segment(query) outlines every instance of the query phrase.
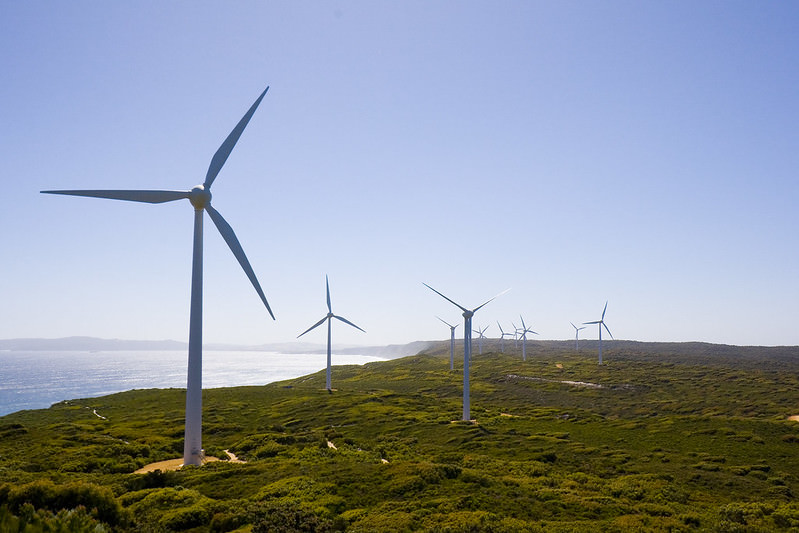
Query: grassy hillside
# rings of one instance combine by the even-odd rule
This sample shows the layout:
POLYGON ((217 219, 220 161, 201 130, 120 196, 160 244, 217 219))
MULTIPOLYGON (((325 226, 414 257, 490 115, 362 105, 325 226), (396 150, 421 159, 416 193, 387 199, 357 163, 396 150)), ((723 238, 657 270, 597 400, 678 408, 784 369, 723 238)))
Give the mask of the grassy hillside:
POLYGON ((493 352, 472 358, 472 423, 461 422, 462 365, 449 372, 449 343, 438 343, 425 354, 357 367, 334 367, 334 393, 324 391, 324 372, 262 387, 212 389, 204 392, 204 444, 208 454, 224 458, 226 448, 248 462, 242 465, 222 461, 175 472, 131 474, 135 468, 182 454, 184 390, 144 390, 58 404, 46 410, 19 412, 0 418, 0 531, 57 527, 78 531, 313 531, 509 531, 766 531, 799 529, 799 423, 787 419, 799 413, 799 348, 741 348, 703 344, 606 343, 606 364, 600 368, 587 341, 576 354, 569 343, 528 343, 528 362, 517 353, 499 354, 499 342, 488 345, 493 352))

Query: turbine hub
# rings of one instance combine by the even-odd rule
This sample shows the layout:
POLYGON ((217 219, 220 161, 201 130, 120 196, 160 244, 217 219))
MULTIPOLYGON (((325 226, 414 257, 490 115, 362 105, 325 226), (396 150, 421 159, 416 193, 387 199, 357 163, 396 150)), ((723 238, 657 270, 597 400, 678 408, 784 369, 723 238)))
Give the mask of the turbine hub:
POLYGON ((197 209, 203 209, 210 203, 211 199, 211 195, 210 190, 206 189, 203 185, 196 185, 190 192, 189 200, 193 206, 197 209))
POLYGON ((465 311, 462 316, 467 319, 471 318, 473 316, 474 312, 472 311, 465 311))

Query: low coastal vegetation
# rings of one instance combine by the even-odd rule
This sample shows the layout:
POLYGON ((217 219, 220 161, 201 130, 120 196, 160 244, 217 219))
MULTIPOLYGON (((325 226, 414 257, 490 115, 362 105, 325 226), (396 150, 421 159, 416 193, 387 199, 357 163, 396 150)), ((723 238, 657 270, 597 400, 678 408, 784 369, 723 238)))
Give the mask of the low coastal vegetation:
POLYGON ((799 348, 740 348, 698 344, 606 343, 606 364, 599 367, 587 341, 577 353, 566 343, 528 343, 526 363, 518 354, 500 354, 498 343, 472 359, 472 422, 461 422, 462 367, 449 371, 449 343, 438 344, 419 355, 361 366, 334 367, 334 392, 324 390, 325 372, 263 386, 204 390, 203 440, 207 454, 224 460, 174 471, 132 472, 149 464, 181 456, 185 390, 136 390, 104 397, 61 402, 46 410, 24 411, 0 417, 0 531, 279 532, 312 531, 558 532, 575 531, 717 531, 722 532, 799 530, 799 423, 789 418, 799 413, 799 348), (227 450, 246 463, 230 463, 227 450))

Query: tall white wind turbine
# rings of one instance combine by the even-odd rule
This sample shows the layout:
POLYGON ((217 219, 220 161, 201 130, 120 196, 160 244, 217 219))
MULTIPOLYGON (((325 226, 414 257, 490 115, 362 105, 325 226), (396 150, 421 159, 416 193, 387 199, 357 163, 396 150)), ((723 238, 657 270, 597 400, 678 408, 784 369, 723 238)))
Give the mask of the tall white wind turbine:
POLYGON ((573 327, 575 330, 575 348, 578 352, 579 348, 579 331, 587 328, 584 326, 579 328, 572 323, 570 321, 570 323, 573 327))
POLYGON ((332 313, 328 276, 326 274, 326 289, 328 313, 325 317, 299 335, 298 338, 304 335, 317 327, 327 320, 328 325, 327 340, 327 355, 326 378, 326 388, 329 392, 332 390, 331 383, 331 326, 332 318, 335 318, 363 332, 366 332, 364 330, 348 320, 332 313))
POLYGON ((537 335, 539 334, 526 326, 523 319, 520 314, 520 318, 522 323, 522 327, 518 330, 520 334, 522 341, 522 347, 523 361, 526 361, 526 337, 527 333, 532 333, 537 335))
POLYGON ((201 443, 202 431, 202 322, 203 254, 203 213, 207 212, 254 287, 270 315, 275 319, 251 266, 232 228, 212 206, 210 188, 267 91, 267 87, 231 132, 213 156, 204 182, 188 191, 156 190, 61 190, 41 191, 41 193, 101 198, 158 204, 187 198, 195 209, 194 221, 190 321, 184 447, 184 465, 200 465, 204 456, 201 443))
MULTIPOLYGON (((501 334, 500 338, 501 340, 501 353, 504 353, 504 338, 507 336, 514 336, 515 339, 515 334, 513 333, 508 332, 504 332, 503 328, 502 328, 500 323, 497 320, 497 324, 500 330, 501 334)), ((515 330, 515 325, 514 328, 515 330)))
POLYGON ((446 324, 450 328, 451 332, 450 353, 450 370, 454 370, 454 342, 455 330, 457 327, 457 325, 452 325, 440 318, 436 316, 439 320, 446 324))
POLYGON ((608 303, 607 300, 600 319, 601 320, 595 321, 585 322, 586 325, 593 324, 598 324, 599 332, 599 351, 598 364, 601 365, 603 364, 602 353, 602 327, 604 327, 609 335, 613 338, 612 334, 607 326, 604 322, 604 318, 608 303))
POLYGON ((428 288, 442 297, 463 311, 464 323, 464 361, 463 394, 463 414, 462 421, 470 421, 469 374, 469 368, 471 349, 471 336, 472 328, 471 324, 474 313, 494 299, 511 289, 508 289, 490 299, 474 309, 470 310, 457 303, 425 283, 422 283, 428 288))
POLYGON ((479 328, 473 332, 478 334, 478 340, 479 354, 482 355, 483 351, 483 339, 486 338, 484 334, 486 330, 487 330, 489 326, 487 326, 483 328, 479 328))

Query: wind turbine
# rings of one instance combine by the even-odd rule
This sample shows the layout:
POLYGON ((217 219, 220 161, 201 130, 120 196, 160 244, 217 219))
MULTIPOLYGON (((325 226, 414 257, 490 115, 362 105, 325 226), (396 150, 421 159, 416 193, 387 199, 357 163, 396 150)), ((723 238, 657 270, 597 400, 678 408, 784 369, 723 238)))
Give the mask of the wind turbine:
POLYGON ((490 299, 474 309, 470 310, 457 303, 425 283, 422 283, 428 288, 442 297, 463 311, 464 323, 464 351, 463 406, 463 421, 470 421, 469 374, 469 366, 471 351, 471 334, 472 330, 471 323, 474 313, 494 299, 511 289, 508 289, 490 299))
POLYGON ((332 318, 335 318, 363 332, 366 332, 364 330, 348 320, 332 313, 328 278, 326 274, 326 287, 328 314, 318 322, 299 335, 298 338, 304 335, 317 327, 327 320, 328 324, 327 345, 326 390, 332 391, 331 384, 331 326, 332 318))
POLYGON ((598 364, 601 365, 603 364, 602 353, 602 327, 604 326, 608 334, 613 338, 612 334, 607 326, 604 322, 604 318, 608 303, 607 300, 600 319, 601 320, 595 321, 585 322, 586 325, 591 324, 598 324, 599 332, 599 353, 598 364))
POLYGON ((501 352, 504 353, 504 337, 507 336, 514 336, 515 339, 515 334, 508 332, 504 332, 504 331, 501 326, 501 325, 497 320, 497 324, 501 332, 501 352))
POLYGON ((40 191, 43 193, 122 200, 155 204, 188 199, 195 210, 194 221, 190 321, 184 445, 184 465, 200 465, 204 456, 201 443, 202 425, 202 295, 203 281, 203 213, 207 212, 254 287, 270 315, 275 319, 251 266, 232 228, 212 206, 210 188, 267 91, 267 87, 231 132, 213 156, 204 182, 188 191, 156 190, 62 190, 40 191))
POLYGON ((522 323, 522 327, 518 330, 522 339, 522 345, 523 361, 526 361, 526 333, 532 333, 538 335, 537 333, 526 326, 523 319, 520 314, 520 318, 522 323))
POLYGON ((486 338, 484 334, 484 333, 487 329, 490 326, 487 326, 483 328, 479 328, 473 331, 478 334, 478 338, 479 354, 482 355, 483 347, 483 339, 486 338))
POLYGON ((514 325, 516 324, 512 323, 514 330, 513 334, 514 338, 514 350, 518 349, 518 338, 519 328, 514 325))
POLYGON ((457 327, 457 325, 452 325, 440 318, 436 316, 438 319, 450 327, 451 332, 450 353, 450 370, 454 370, 454 340, 455 330, 457 327))
POLYGON ((579 328, 572 323, 570 321, 570 323, 573 327, 575 330, 575 346, 576 350, 579 350, 579 331, 587 328, 584 326, 579 328))

